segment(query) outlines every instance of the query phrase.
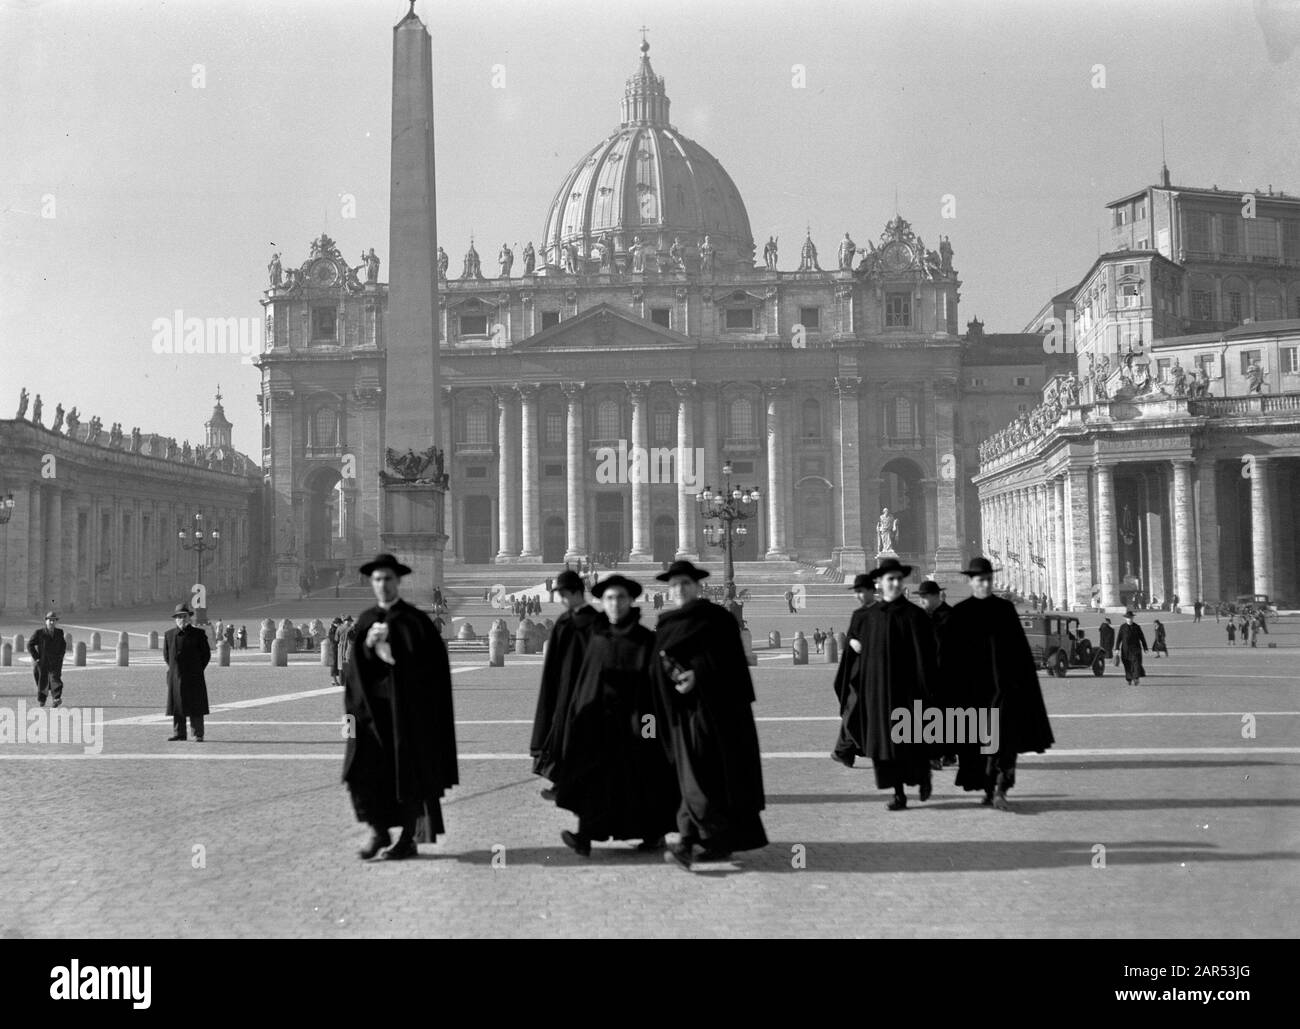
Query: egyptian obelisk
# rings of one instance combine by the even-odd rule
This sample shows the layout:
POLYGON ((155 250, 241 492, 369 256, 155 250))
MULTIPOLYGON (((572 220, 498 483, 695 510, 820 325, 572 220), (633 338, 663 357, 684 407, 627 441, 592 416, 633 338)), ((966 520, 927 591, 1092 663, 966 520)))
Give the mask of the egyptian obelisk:
POLYGON ((404 586, 409 600, 427 604, 435 585, 441 585, 445 537, 443 521, 445 489, 437 477, 441 462, 421 463, 432 447, 440 447, 440 387, 437 314, 435 175, 431 37, 412 8, 394 28, 389 262, 390 266, 387 312, 384 437, 385 452, 409 459, 399 467, 389 462, 383 478, 383 547, 414 569, 404 586))

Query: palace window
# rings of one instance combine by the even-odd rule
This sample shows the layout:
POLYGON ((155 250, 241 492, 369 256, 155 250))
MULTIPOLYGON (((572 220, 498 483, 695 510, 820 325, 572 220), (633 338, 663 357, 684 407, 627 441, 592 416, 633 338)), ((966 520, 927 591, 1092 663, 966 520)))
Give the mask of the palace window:
POLYGON ((675 437, 675 420, 672 410, 662 405, 657 405, 654 410, 653 421, 653 439, 657 442, 672 442, 675 437))
POLYGON ((488 412, 484 406, 476 403, 471 405, 468 409, 465 418, 465 441, 470 443, 485 444, 490 441, 488 412))
POLYGON ((655 307, 651 309, 651 319, 652 323, 668 328, 671 327, 670 321, 671 309, 666 307, 655 307))
POLYGON ((1217 364, 1216 355, 1212 353, 1204 353, 1196 355, 1195 360, 1195 365, 1198 370, 1203 370, 1208 378, 1216 378, 1217 364))
POLYGON ((558 325, 560 321, 560 315, 558 311, 550 310, 546 310, 541 313, 541 329, 544 330, 558 325))
POLYGON ((752 438, 755 434, 752 402, 748 399, 743 397, 734 400, 730 406, 730 436, 735 437, 752 438))
POLYGON ((816 400, 811 398, 804 401, 802 408, 802 434, 804 438, 822 438, 822 427, 821 404, 816 400))
POLYGON ((1283 257, 1288 260, 1295 261, 1300 260, 1300 220, 1291 219, 1283 222, 1283 234, 1282 247, 1283 257))
POLYGON ((915 406, 913 400, 908 397, 900 396, 895 398, 894 403, 885 408, 886 420, 885 435, 892 440, 912 440, 916 434, 915 406))
POLYGON ((753 330, 755 326, 755 313, 753 307, 744 307, 742 308, 727 308, 725 312, 725 329, 730 330, 753 330))
POLYGON ((1300 347, 1285 347, 1281 349, 1281 354, 1282 372, 1289 374, 1293 374, 1300 373, 1300 347))
POLYGON ((1149 249, 1149 239, 1144 237, 1137 241, 1137 249, 1141 250, 1145 250, 1149 249))
POLYGON ((459 329, 459 335, 463 337, 488 335, 487 314, 461 314, 458 319, 459 329))
POLYGON ((1157 359, 1157 369, 1156 380, 1160 383, 1168 380, 1168 373, 1171 366, 1171 359, 1157 359))
POLYGON ((337 309, 333 307, 314 307, 312 311, 312 341, 331 341, 336 339, 337 327, 337 309))
POLYGON ((1016 387, 1027 387, 1029 384, 1029 378, 1025 376, 1016 376, 1014 379, 1014 383, 1016 387))
POLYGON ((1135 221, 1145 220, 1147 215, 1147 207, 1145 199, 1136 203, 1135 221))
POLYGON ((1126 206, 1121 206, 1114 209, 1113 214, 1113 227, 1122 227, 1128 223, 1128 211, 1126 206))
POLYGON ((800 307, 799 322, 806 330, 820 330, 820 308, 814 307, 800 307))
POLYGON ((619 438, 622 434, 621 416, 619 406, 615 401, 609 399, 600 402, 597 408, 597 438, 607 440, 619 438))
POLYGON ((911 316, 911 293, 887 293, 885 308, 885 327, 910 327, 912 323, 911 316))
POLYGON ((560 412, 550 411, 545 413, 544 440, 546 445, 554 446, 561 444, 564 440, 564 418, 560 412))
POLYGON ((565 466, 560 463, 548 463, 543 466, 543 477, 552 478, 564 477, 565 472, 565 466))
POLYGON ((1243 350, 1240 354, 1240 367, 1242 375, 1246 374, 1252 364, 1261 361, 1261 350, 1243 350))
POLYGON ((470 466, 465 469, 465 476, 467 479, 480 478, 486 479, 488 470, 487 466, 481 465, 476 466, 470 466))
POLYGON ((1225 215, 1221 220, 1223 242, 1222 251, 1225 255, 1238 255, 1242 254, 1241 235, 1241 219, 1235 215, 1225 215))
POLYGON ((1212 301, 1210 291, 1193 290, 1190 294, 1191 302, 1191 316, 1193 320, 1204 321, 1212 321, 1212 301))
POLYGON ((1245 220, 1245 229, 1247 253, 1252 256, 1275 258, 1280 257, 1277 234, 1277 223, 1275 219, 1258 217, 1254 219, 1245 220))
POLYGON ((982 377, 973 377, 969 379, 969 385, 974 388, 986 386, 986 379, 982 377))
POLYGON ((336 410, 326 407, 322 407, 315 412, 311 425, 311 433, 310 446, 327 448, 338 446, 338 414, 336 410))
POLYGON ((1233 291, 1227 293, 1228 311, 1228 320, 1236 324, 1240 324, 1243 319, 1242 293, 1233 291))

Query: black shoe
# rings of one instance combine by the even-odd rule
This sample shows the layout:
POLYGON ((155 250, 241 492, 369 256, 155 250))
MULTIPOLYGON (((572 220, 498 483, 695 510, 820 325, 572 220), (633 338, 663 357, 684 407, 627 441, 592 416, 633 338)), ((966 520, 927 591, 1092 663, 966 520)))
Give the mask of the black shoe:
POLYGON ((182 734, 176 734, 168 738, 168 742, 180 741, 184 741, 187 737, 182 734))
POLYGON ((575 851, 579 856, 586 857, 590 856, 591 850, 591 841, 588 839, 572 832, 568 830, 564 830, 561 834, 562 841, 571 849, 575 851))
POLYGON ((38 694, 38 701, 40 706, 43 707, 46 705, 47 696, 42 694, 38 694))
POLYGON ((855 761, 855 755, 851 753, 846 755, 842 755, 838 752, 833 751, 830 756, 835 761, 847 768, 853 768, 855 761))
POLYGON ((728 850, 709 848, 701 851, 695 858, 696 861, 711 862, 725 861, 731 858, 732 852, 728 850))
POLYGON ((195 742, 203 743, 204 739, 204 735, 196 735, 194 738, 195 742))
POLYGON ((905 809, 907 805, 906 797, 901 795, 895 795, 887 804, 887 810, 892 811, 896 811, 905 809))
POLYGON ((362 860, 369 860, 375 858, 381 850, 391 845, 391 837, 387 829, 381 832, 376 830, 372 834, 371 838, 366 847, 359 850, 358 855, 362 860))
POLYGON ((923 802, 928 801, 932 793, 932 781, 925 781, 920 785, 919 792, 919 799, 923 802))
POLYGON ((556 799, 556 792, 553 786, 541 789, 540 794, 544 800, 553 801, 556 799))
POLYGON ((382 860, 401 860, 418 856, 418 849, 413 837, 403 834, 396 844, 384 852, 382 856, 382 860))
POLYGON ((688 844, 678 843, 669 845, 664 853, 664 860, 668 863, 675 863, 684 869, 690 871, 692 864, 692 846, 688 844))
POLYGON ((988 807, 993 805, 993 796, 991 792, 986 792, 984 796, 981 800, 981 806, 985 806, 988 807))
POLYGON ((1012 811, 1013 807, 1004 790, 998 790, 995 794, 991 802, 993 807, 1001 811, 1012 811))
POLYGON ((62 705, 62 701, 61 697, 54 700, 52 706, 54 708, 58 708, 62 705))

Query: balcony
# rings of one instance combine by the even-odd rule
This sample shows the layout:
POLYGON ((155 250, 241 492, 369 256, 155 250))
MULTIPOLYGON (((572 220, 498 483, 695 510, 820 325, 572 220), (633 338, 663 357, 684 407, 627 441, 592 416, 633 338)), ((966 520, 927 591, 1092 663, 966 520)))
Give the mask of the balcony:
POLYGON ((306 448, 306 457, 311 458, 332 458, 341 457, 348 449, 348 445, 344 443, 325 445, 309 443, 306 448))
POLYGON ((454 452, 456 457, 494 457, 496 453, 496 448, 494 443, 490 441, 462 441, 456 441, 454 452))
POLYGON ((883 436, 880 441, 882 449, 891 450, 915 450, 924 449, 926 442, 922 436, 883 436))
POLYGON ((1189 401, 1188 405, 1190 414, 1211 417, 1245 416, 1300 412, 1300 393, 1262 394, 1232 397, 1213 397, 1189 401))

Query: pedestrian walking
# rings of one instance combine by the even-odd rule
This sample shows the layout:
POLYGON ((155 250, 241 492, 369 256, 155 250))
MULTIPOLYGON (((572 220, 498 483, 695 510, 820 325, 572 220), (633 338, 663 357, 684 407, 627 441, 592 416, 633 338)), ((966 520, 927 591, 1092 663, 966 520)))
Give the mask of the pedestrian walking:
POLYGON ((1249 638, 1250 647, 1254 649, 1257 645, 1257 640, 1259 632, 1259 624, 1257 618, 1251 617, 1248 622, 1249 638))
POLYGON ((345 615, 336 635, 337 645, 337 653, 336 658, 340 671, 340 684, 346 683, 348 668, 352 659, 355 631, 355 624, 352 615, 345 615))
POLYGON ((1120 627, 1116 639, 1116 665, 1122 663, 1125 670, 1126 683, 1133 685, 1140 685, 1140 680, 1145 674, 1142 656, 1149 648, 1141 627, 1135 623, 1133 610, 1126 610, 1124 615, 1125 623, 1120 627))
POLYGON ((862 640, 864 630, 866 609, 876 602, 874 581, 869 574, 857 574, 851 587, 860 605, 852 612, 845 638, 846 642, 840 657, 833 685, 834 692, 839 705, 841 724, 836 743, 831 754, 832 759, 850 768, 854 766, 856 758, 856 749, 848 732, 845 716, 849 699, 856 674, 856 668, 863 645, 862 640))
MULTIPOLYGON (((552 626, 542 665, 541 680, 530 743, 534 774, 555 782, 557 778, 562 737, 574 683, 581 667, 590 630, 599 613, 587 603, 584 580, 575 572, 567 570, 557 576, 555 584, 564 608, 552 626)), ((542 789, 542 796, 548 800, 556 799, 553 787, 542 789)))
POLYGON ((1227 638, 1229 646, 1235 646, 1236 625, 1234 621, 1229 619, 1227 623, 1226 630, 1227 638))
POLYGON ((1193 603, 1194 623, 1199 623, 1202 618, 1202 614, 1204 607, 1203 601, 1198 597, 1193 603))
MULTIPOLYGON (((955 605, 939 638, 939 660, 944 706, 959 713, 989 711, 991 753, 983 753, 981 741, 968 739, 956 745, 960 761, 955 783, 966 791, 983 791, 982 805, 1005 811, 1013 809, 1006 793, 1015 786, 1018 755, 1025 753, 1042 753, 1055 743, 1043 698, 1033 654, 1013 604, 992 594, 994 567, 985 557, 975 557, 964 571, 970 583, 971 596, 955 605)), ((944 718, 955 725, 957 718, 944 718)))
POLYGON ((340 672, 338 658, 338 633, 343 621, 340 616, 334 616, 327 632, 327 640, 329 647, 330 669, 332 685, 340 686, 340 672))
POLYGON ((358 854, 366 861, 381 853, 386 861, 417 857, 419 842, 433 842, 445 832, 440 803, 444 793, 458 783, 458 774, 450 668, 445 644, 426 614, 399 597, 399 581, 412 570, 390 554, 381 554, 359 570, 369 578, 377 603, 358 617, 355 628, 356 639, 345 682, 345 709, 352 729, 347 738, 343 772, 358 821, 371 825, 371 840, 358 854), (400 839, 391 846, 390 826, 401 826, 400 839))
MULTIPOLYGON (((929 615, 935 634, 937 648, 940 644, 953 608, 946 601, 943 590, 940 585, 932 580, 926 580, 921 583, 918 589, 918 595, 922 609, 929 615)), ((957 763, 959 754, 953 746, 946 746, 941 755, 931 759, 931 770, 940 770, 944 767, 949 767, 957 763)))
POLYGON ((62 669, 67 647, 67 638, 58 626, 59 616, 56 611, 50 610, 45 613, 43 626, 35 630, 28 639, 26 649, 33 662, 33 672, 39 705, 44 708, 47 698, 52 698, 52 708, 61 707, 63 690, 62 669))
POLYGON ((666 857, 688 870, 695 860, 724 860, 734 852, 761 848, 768 842, 760 815, 765 806, 760 750, 752 707, 755 697, 739 626, 731 613, 700 595, 700 581, 710 573, 680 559, 655 578, 666 583, 675 609, 664 613, 657 622, 655 645, 657 658, 651 669, 659 737, 668 750, 682 796, 676 818, 679 840, 669 847, 666 857))
POLYGON ((640 584, 615 573, 597 584, 592 592, 604 609, 594 617, 561 734, 559 771, 555 783, 556 805, 578 815, 577 832, 563 830, 562 841, 581 856, 589 856, 593 840, 639 840, 637 850, 650 851, 663 847, 665 835, 674 830, 681 798, 677 779, 656 733, 644 734, 644 726, 653 723, 655 706, 649 672, 656 660, 654 633, 640 624, 640 611, 630 603, 643 592, 640 584))
POLYGON ((193 612, 186 604, 176 606, 173 615, 175 625, 164 634, 163 657, 167 667, 167 679, 168 691, 166 713, 173 718, 173 735, 168 738, 169 742, 186 740, 186 721, 187 717, 196 742, 204 742, 204 718, 210 711, 204 671, 210 660, 211 650, 207 634, 192 624, 193 612))
POLYGON ((1168 656, 1168 651, 1165 627, 1158 618, 1154 622, 1154 637, 1151 652, 1158 657, 1161 655, 1168 656))
POLYGON ((1110 660, 1113 655, 1115 640, 1115 630, 1109 617, 1104 617, 1098 629, 1099 639, 1099 648, 1104 654, 1106 660, 1110 660))

